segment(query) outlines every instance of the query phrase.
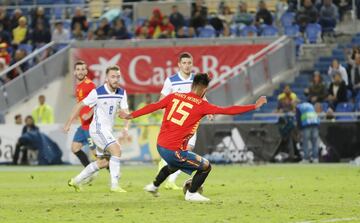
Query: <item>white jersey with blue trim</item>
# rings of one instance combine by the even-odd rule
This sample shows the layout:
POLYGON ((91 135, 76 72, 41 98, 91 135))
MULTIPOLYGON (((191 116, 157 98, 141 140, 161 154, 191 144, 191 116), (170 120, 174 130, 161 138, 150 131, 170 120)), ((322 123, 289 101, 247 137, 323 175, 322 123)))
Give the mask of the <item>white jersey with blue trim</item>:
POLYGON ((127 96, 126 91, 121 88, 117 88, 115 92, 111 92, 107 86, 107 84, 105 84, 92 90, 89 94, 82 102, 86 105, 94 108, 94 113, 92 121, 90 125, 90 131, 107 130, 112 131, 114 125, 114 121, 119 109, 128 109, 127 96))
POLYGON ((175 92, 180 93, 189 93, 191 90, 191 86, 194 78, 194 74, 190 74, 189 78, 188 79, 184 79, 179 72, 167 78, 164 83, 163 88, 161 92, 162 95, 166 96, 170 94, 175 92))

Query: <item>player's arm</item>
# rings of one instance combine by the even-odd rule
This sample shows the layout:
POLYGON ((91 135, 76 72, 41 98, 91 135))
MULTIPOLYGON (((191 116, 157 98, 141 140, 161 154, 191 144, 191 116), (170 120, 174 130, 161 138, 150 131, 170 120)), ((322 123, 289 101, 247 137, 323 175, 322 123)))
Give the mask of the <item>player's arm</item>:
MULTIPOLYGON (((207 118, 209 121, 213 121, 215 117, 214 116, 213 114, 209 114, 208 113, 207 118)), ((205 101, 208 101, 205 95, 203 98, 205 101)))
POLYGON ((172 97, 172 95, 169 95, 159 101, 158 102, 147 105, 144 107, 129 114, 122 111, 120 111, 119 117, 125 119, 131 119, 136 118, 141 116, 146 115, 155 111, 165 108, 172 97))
POLYGON ((255 104, 244 105, 240 106, 220 107, 207 103, 206 106, 203 107, 203 110, 205 115, 212 114, 217 114, 232 115, 241 114, 250 111, 260 108, 263 104, 267 103, 267 100, 265 96, 261 96, 256 102, 255 104))
POLYGON ((68 119, 64 127, 64 131, 67 132, 69 131, 71 125, 75 118, 76 119, 78 117, 80 110, 86 105, 81 101, 77 103, 73 108, 69 118, 68 119))
POLYGON ((97 96, 96 90, 95 89, 91 91, 87 97, 75 105, 71 113, 69 118, 64 127, 64 131, 67 132, 69 131, 71 124, 78 116, 80 111, 84 106, 88 106, 92 107, 94 106, 96 102, 97 96))

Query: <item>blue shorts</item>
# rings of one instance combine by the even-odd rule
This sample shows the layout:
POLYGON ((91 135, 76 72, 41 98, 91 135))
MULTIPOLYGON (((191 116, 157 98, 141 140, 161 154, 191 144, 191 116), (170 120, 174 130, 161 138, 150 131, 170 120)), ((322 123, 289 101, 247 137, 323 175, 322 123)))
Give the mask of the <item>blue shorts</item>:
POLYGON ((190 151, 175 151, 167 149, 158 145, 157 144, 157 149, 160 155, 167 163, 170 167, 176 168, 190 175, 191 175, 193 171, 199 170, 203 170, 204 168, 205 163, 209 161, 197 154, 190 151))
POLYGON ((84 145, 88 145, 91 150, 92 148, 92 150, 96 148, 96 146, 93 142, 91 138, 88 130, 85 130, 81 128, 81 125, 77 130, 74 136, 73 141, 73 142, 77 142, 82 144, 84 145))

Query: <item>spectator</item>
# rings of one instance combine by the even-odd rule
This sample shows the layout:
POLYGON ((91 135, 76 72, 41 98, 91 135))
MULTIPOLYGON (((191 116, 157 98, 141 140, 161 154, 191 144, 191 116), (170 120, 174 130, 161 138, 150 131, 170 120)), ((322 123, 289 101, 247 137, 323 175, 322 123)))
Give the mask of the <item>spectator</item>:
POLYGON ((153 38, 171 38, 175 35, 174 30, 175 30, 174 26, 170 23, 169 19, 166 15, 165 17, 164 15, 163 20, 160 26, 158 26, 153 35, 153 38))
POLYGON ((270 25, 272 25, 273 21, 273 19, 272 15, 268 9, 267 8, 265 1, 260 1, 258 6, 259 8, 255 16, 255 21, 257 26, 259 26, 263 24, 270 25))
POLYGON ((190 22, 190 27, 192 27, 196 30, 201 27, 205 26, 205 25, 207 21, 207 20, 202 17, 200 13, 200 11, 196 11, 193 17, 191 17, 190 22))
POLYGON ((154 29, 154 28, 150 26, 150 24, 148 20, 146 20, 145 22, 144 20, 144 24, 136 29, 135 33, 137 37, 137 38, 142 39, 151 39, 153 37, 154 29))
POLYGON ((9 31, 14 29, 15 28, 19 25, 19 20, 23 15, 23 14, 21 10, 22 9, 15 9, 11 18, 10 22, 10 26, 11 26, 9 31))
POLYGON ((230 25, 233 20, 234 15, 233 14, 231 11, 230 7, 226 5, 224 5, 223 10, 220 12, 219 17, 227 26, 230 25))
MULTIPOLYGON (((8 66, 7 65, 5 61, 5 59, 1 58, 0 59, 0 74, 5 70, 6 70, 8 66)), ((0 86, 4 85, 5 84, 7 80, 6 75, 5 78, 2 74, 0 77, 0 86)))
POLYGON ((76 23, 78 23, 80 24, 80 28, 82 31, 83 32, 87 32, 88 30, 88 24, 87 19, 82 10, 80 7, 77 7, 75 10, 75 14, 73 18, 72 17, 71 26, 71 30, 74 31, 76 27, 76 23))
POLYGON ((223 21, 219 18, 217 14, 213 13, 212 14, 211 12, 209 21, 206 20, 205 22, 205 26, 203 27, 206 27, 210 25, 212 26, 209 28, 214 28, 216 30, 217 34, 222 32, 224 28, 224 27, 226 24, 224 25, 223 21))
POLYGON ((70 40, 70 35, 69 30, 65 29, 63 26, 63 25, 62 21, 59 21, 55 23, 55 28, 52 34, 52 41, 59 42, 65 42, 70 40))
POLYGON ((74 29, 72 31, 72 39, 79 40, 84 40, 86 39, 86 35, 84 31, 82 30, 81 25, 80 23, 75 23, 74 25, 74 29))
POLYGON ((170 15, 169 19, 171 24, 175 27, 175 31, 177 32, 179 28, 183 27, 185 24, 184 18, 182 14, 178 11, 178 9, 177 5, 173 5, 172 8, 172 13, 170 15))
MULTIPOLYGON (((21 150, 23 152, 21 162, 22 165, 24 165, 28 164, 27 155, 27 150, 30 149, 36 149, 34 148, 29 148, 22 143, 19 139, 16 145, 14 154, 13 159, 13 164, 16 165, 17 165, 20 153, 21 150)), ((34 123, 34 121, 32 117, 31 116, 27 116, 25 119, 25 125, 22 130, 22 136, 26 133, 33 131, 39 131, 39 129, 34 123)))
POLYGON ((11 30, 11 23, 9 18, 6 12, 6 9, 4 7, 0 7, 0 23, 2 26, 4 31, 10 32, 11 30))
POLYGON ((6 30, 3 29, 4 25, 3 27, 3 24, 0 23, 0 43, 5 43, 9 45, 7 46, 10 46, 12 41, 11 42, 11 37, 10 33, 6 30))
POLYGON ((239 8, 238 12, 234 15, 233 20, 234 23, 239 24, 244 26, 248 26, 252 24, 253 20, 253 16, 249 13, 248 14, 247 7, 247 3, 245 2, 241 2, 238 8, 239 8))
POLYGON ((355 60, 351 70, 350 69, 349 88, 352 90, 354 98, 358 93, 360 88, 360 53, 359 53, 355 55, 355 60))
MULTIPOLYGON (((29 65, 26 60, 25 62, 21 63, 22 64, 18 66, 12 70, 7 74, 7 81, 11 80, 15 78, 26 71, 29 67, 29 65)), ((25 50, 23 49, 17 49, 15 52, 14 57, 10 65, 11 66, 16 63, 20 61, 25 58, 27 54, 25 50)))
POLYGON ((308 101, 312 103, 313 104, 317 102, 323 102, 326 98, 327 94, 327 90, 325 85, 323 81, 319 71, 315 71, 314 75, 309 88, 306 88, 304 92, 307 97, 308 97, 308 101))
POLYGON ((348 54, 347 59, 348 71, 350 71, 355 62, 355 58, 356 54, 360 53, 360 47, 356 46, 353 46, 351 52, 349 52, 351 53, 347 52, 348 54))
POLYGON ((203 0, 196 0, 194 4, 193 2, 192 5, 191 17, 194 17, 196 13, 199 13, 199 17, 200 16, 204 19, 206 20, 208 12, 208 10, 203 0))
POLYGON ((45 104, 45 97, 44 95, 40 95, 38 99, 39 99, 39 106, 35 108, 32 112, 32 116, 35 124, 53 124, 54 122, 54 116, 52 107, 49 105, 45 104))
POLYGON ((307 24, 312 23, 316 23, 318 19, 318 12, 314 5, 313 6, 312 0, 304 0, 304 6, 297 12, 296 17, 297 24, 300 26, 302 32, 304 31, 307 24))
POLYGON ((347 102, 347 88, 345 82, 342 80, 341 75, 339 72, 336 72, 334 76, 333 80, 329 87, 328 92, 328 97, 329 107, 335 110, 336 106, 338 103, 347 102))
POLYGON ((97 40, 105 40, 109 38, 110 31, 110 27, 107 19, 106 18, 102 18, 100 22, 99 27, 96 29, 95 34, 96 37, 94 38, 97 40))
POLYGON ((162 14, 160 10, 161 9, 156 8, 153 10, 153 14, 150 20, 150 26, 154 29, 155 29, 160 26, 161 26, 163 18, 162 14))
POLYGON ((46 28, 42 22, 39 22, 36 26, 32 33, 31 38, 33 46, 36 48, 40 47, 47 43, 49 43, 51 40, 51 35, 50 31, 46 28))
POLYGON ((129 35, 128 33, 125 25, 123 19, 119 18, 117 19, 116 19, 114 23, 114 27, 111 30, 110 35, 112 39, 116 39, 118 40, 125 39, 129 39, 129 35))
POLYGON ((337 7, 332 3, 332 0, 324 0, 323 6, 321 8, 320 13, 319 24, 323 27, 333 27, 333 29, 336 25, 336 20, 337 20, 339 16, 337 7))
POLYGON ((22 115, 21 114, 17 114, 17 116, 16 114, 14 118, 15 120, 15 124, 18 125, 23 125, 22 115))
POLYGON ((295 106, 297 102, 297 95, 293 92, 292 91, 289 85, 286 85, 284 88, 283 93, 281 93, 278 97, 278 106, 277 111, 280 112, 294 112, 295 110, 295 106))
POLYGON ((281 0, 276 3, 276 21, 280 21, 281 20, 281 16, 288 11, 289 11, 289 5, 288 0, 281 0))
POLYGON ((334 3, 337 7, 338 8, 339 16, 340 21, 343 21, 344 14, 351 9, 352 5, 352 1, 346 0, 335 0, 334 3))
POLYGON ((14 45, 25 44, 28 42, 29 36, 29 30, 27 25, 27 21, 25 17, 24 16, 19 19, 19 25, 12 31, 13 35, 13 43, 14 45))
POLYGON ((35 30, 38 24, 38 23, 42 23, 43 27, 46 29, 50 29, 49 18, 48 19, 45 15, 44 8, 42 7, 38 7, 33 14, 31 22, 31 28, 35 30))
POLYGON ((341 65, 337 59, 334 59, 331 64, 328 71, 328 75, 332 78, 334 78, 334 76, 336 73, 340 73, 342 79, 345 83, 347 87, 349 85, 348 76, 346 69, 341 65))
POLYGON ((302 147, 304 155, 302 162, 306 163, 310 161, 310 156, 312 162, 317 163, 319 162, 318 157, 319 134, 319 130, 320 120, 317 114, 313 105, 307 102, 297 104, 296 109, 296 118, 298 127, 302 133, 302 147), (309 153, 309 146, 309 142, 311 142, 311 157, 309 153))
POLYGON ((3 58, 5 61, 6 65, 9 65, 11 61, 11 55, 9 54, 7 49, 8 47, 7 43, 3 42, 5 43, 0 43, 0 58, 3 58))

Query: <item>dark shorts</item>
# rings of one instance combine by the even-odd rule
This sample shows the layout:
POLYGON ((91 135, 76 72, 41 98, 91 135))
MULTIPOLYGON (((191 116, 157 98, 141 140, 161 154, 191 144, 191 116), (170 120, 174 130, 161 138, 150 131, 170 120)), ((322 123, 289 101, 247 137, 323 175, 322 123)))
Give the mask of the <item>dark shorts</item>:
POLYGON ((193 171, 199 170, 203 170, 205 165, 208 161, 204 158, 197 154, 190 151, 175 151, 167 149, 158 145, 157 144, 157 149, 160 155, 167 163, 170 167, 176 168, 190 175, 191 175, 193 171))
POLYGON ((92 148, 92 150, 96 148, 96 146, 93 142, 89 134, 89 131, 87 130, 82 129, 80 125, 77 130, 74 136, 73 141, 76 142, 80 143, 84 145, 88 145, 91 150, 92 148))

